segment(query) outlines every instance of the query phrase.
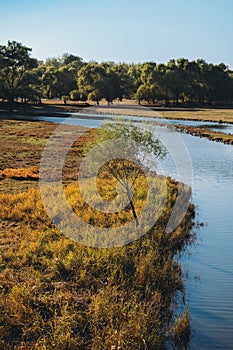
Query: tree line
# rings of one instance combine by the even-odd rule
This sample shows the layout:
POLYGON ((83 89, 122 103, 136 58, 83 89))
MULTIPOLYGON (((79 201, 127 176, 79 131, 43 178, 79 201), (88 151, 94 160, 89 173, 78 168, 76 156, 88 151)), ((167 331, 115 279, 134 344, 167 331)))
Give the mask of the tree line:
POLYGON ((101 99, 105 99, 110 103, 117 99, 121 101, 123 98, 134 99, 154 104, 159 101, 166 105, 177 104, 181 103, 194 105, 229 104, 233 103, 233 72, 224 63, 216 64, 208 63, 202 59, 190 61, 186 58, 172 59, 167 64, 150 62, 135 64, 108 62, 84 62, 81 57, 67 53, 58 58, 48 58, 44 62, 31 57, 31 49, 16 41, 8 41, 7 45, 0 45, 0 99, 8 101, 12 104, 16 101, 40 103, 43 98, 52 99, 56 98, 75 101, 94 101, 98 104, 101 99))

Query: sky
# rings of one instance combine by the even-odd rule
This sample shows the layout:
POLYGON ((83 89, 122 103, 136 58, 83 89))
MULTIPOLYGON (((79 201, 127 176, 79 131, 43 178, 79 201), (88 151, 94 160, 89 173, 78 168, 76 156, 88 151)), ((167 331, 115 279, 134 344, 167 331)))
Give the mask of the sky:
POLYGON ((82 57, 84 61, 109 61, 133 63, 152 61, 159 63, 166 63, 171 59, 175 59, 183 57, 192 60, 203 58, 208 62, 216 64, 223 62, 233 70, 233 0, 81 0, 0 0, 0 45, 5 45, 8 40, 16 40, 33 49, 32 56, 44 60, 49 57, 58 57, 65 53, 70 53, 82 57))

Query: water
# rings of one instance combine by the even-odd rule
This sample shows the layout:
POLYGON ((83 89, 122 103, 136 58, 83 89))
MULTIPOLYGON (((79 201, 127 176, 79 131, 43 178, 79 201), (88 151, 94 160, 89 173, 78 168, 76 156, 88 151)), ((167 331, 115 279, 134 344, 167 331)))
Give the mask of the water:
MULTIPOLYGON (((67 118, 70 113, 61 113, 61 116, 61 117, 56 117, 40 116, 33 117, 34 120, 42 120, 54 122, 61 123, 61 120, 67 119, 66 124, 77 124, 82 126, 93 127, 101 125, 102 121, 106 119, 111 119, 116 118, 116 115, 109 115, 111 114, 105 115, 98 114, 76 113, 72 113, 71 118, 67 118), (64 118, 62 117, 63 115, 67 116, 64 118)), ((128 116, 131 120, 138 121, 142 121, 142 119, 147 122, 154 122, 159 123, 172 124, 176 125, 179 124, 188 126, 192 126, 200 128, 210 129, 210 130, 224 133, 233 135, 233 124, 228 123, 224 123, 220 124, 215 122, 207 122, 188 120, 175 120, 177 119, 170 120, 163 118, 144 117, 132 116, 128 116)), ((31 119, 31 117, 27 117, 23 116, 23 120, 24 119, 31 119)), ((18 116, 19 120, 22 116, 18 116)), ((117 116, 118 119, 122 116, 117 116)))
MULTIPOLYGON (((229 134, 233 134, 233 125, 229 123, 222 123, 222 124, 214 122, 210 122, 185 120, 169 120, 169 123, 177 125, 178 124, 190 126, 193 126, 199 128, 210 129, 211 131, 215 131, 224 133, 229 134)), ((166 121, 168 122, 167 118, 166 121)))
MULTIPOLYGON (((143 118, 144 120, 149 121, 153 121, 155 122, 168 124, 175 125, 180 125, 193 126, 199 128, 210 129, 210 130, 224 133, 229 134, 233 134, 233 125, 229 123, 224 123, 220 124, 215 122, 195 121, 191 120, 178 120, 174 119, 170 120, 163 118, 143 118)), ((130 117, 134 120, 138 121, 142 119, 141 117, 130 117)))
MULTIPOLYGON (((188 271, 189 278, 186 283, 186 291, 190 309, 193 333, 190 349, 233 349, 233 214, 233 147, 190 136, 182 133, 182 138, 187 148, 191 158, 193 170, 192 199, 197 208, 197 220, 206 224, 198 233, 197 246, 191 249, 191 257, 187 253, 183 260, 184 270, 188 271)), ((171 165, 168 158, 165 162, 165 173, 177 178, 177 173, 173 165, 171 165)), ((174 137, 169 130, 165 130, 169 135, 174 137)), ((183 167, 185 168, 185 161, 183 167)))
MULTIPOLYGON (((59 117, 37 116, 33 116, 33 120, 37 121, 46 121, 56 123, 63 123, 69 125, 78 125, 91 128, 100 126, 102 124, 103 120, 92 118, 75 118, 59 117)), ((27 120, 32 120, 32 117, 30 116, 20 116, 20 115, 13 118, 17 119, 22 120, 20 119, 27 120)))
MULTIPOLYGON (((187 161, 180 151, 178 162, 179 167, 177 172, 175 164, 169 155, 161 165, 165 174, 182 181, 192 183, 193 194, 192 199, 197 209, 197 220, 206 224, 198 232, 198 237, 196 246, 188 249, 191 254, 186 254, 182 260, 183 266, 189 277, 186 282, 186 290, 187 298, 190 308, 192 327, 192 338, 190 346, 190 350, 197 350, 222 349, 226 350, 233 349, 233 214, 233 146, 212 142, 206 139, 179 133, 164 127, 156 127, 155 132, 160 134, 162 138, 169 139, 174 145, 174 150, 178 150, 178 145, 185 148, 190 156, 193 173, 193 179, 187 165, 187 161)), ((92 127, 101 125, 103 117, 95 116, 91 119, 76 118, 65 121, 69 123, 92 127)), ((62 118, 41 117, 40 120, 62 122, 62 118)))
MULTIPOLYGON (((190 120, 183 120, 173 119, 171 120, 163 118, 145 117, 143 117, 143 121, 162 123, 170 124, 174 124, 176 125, 178 124, 190 126, 194 126, 200 128, 210 129, 213 131, 221 132, 229 134, 233 134, 233 124, 227 123, 222 123, 222 124, 215 122, 196 121, 190 120)), ((97 118, 100 120, 102 120, 107 117, 108 118, 116 118, 116 115, 109 115, 91 114, 92 118, 97 118)), ((86 118, 90 117, 90 114, 84 113, 72 113, 72 115, 76 118, 80 117, 85 118, 86 118)), ((134 116, 130 116, 127 118, 129 118, 136 121, 141 121, 142 117, 134 116)))

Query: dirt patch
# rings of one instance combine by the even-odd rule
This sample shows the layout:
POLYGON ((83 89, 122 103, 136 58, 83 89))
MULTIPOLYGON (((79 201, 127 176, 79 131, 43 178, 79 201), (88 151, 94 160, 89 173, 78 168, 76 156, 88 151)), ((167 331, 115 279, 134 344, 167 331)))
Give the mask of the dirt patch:
POLYGON ((106 104, 94 106, 89 107, 84 110, 85 113, 96 114, 107 114, 114 115, 129 116, 150 117, 160 117, 160 114, 152 109, 152 108, 145 107, 141 105, 131 104, 114 103, 108 106, 106 104))

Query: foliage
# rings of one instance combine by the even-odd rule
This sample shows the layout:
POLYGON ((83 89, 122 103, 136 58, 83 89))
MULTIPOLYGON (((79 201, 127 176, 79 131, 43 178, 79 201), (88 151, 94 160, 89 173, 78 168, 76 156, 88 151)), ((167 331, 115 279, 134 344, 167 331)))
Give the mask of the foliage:
POLYGON ((78 78, 77 82, 78 86, 78 90, 82 96, 86 96, 89 100, 96 101, 97 105, 104 96, 104 90, 106 82, 105 72, 103 68, 96 63, 88 63, 82 67, 78 73, 78 78))
POLYGON ((190 327, 191 329, 190 320, 190 316, 188 310, 186 309, 183 314, 177 317, 174 323, 173 329, 174 337, 174 343, 177 348, 182 348, 182 346, 186 348, 187 348, 188 345, 190 340, 190 327))
POLYGON ((108 140, 112 140, 120 138, 124 138, 136 143, 138 147, 135 151, 134 155, 139 159, 141 152, 145 152, 152 155, 157 159, 162 158, 166 155, 166 151, 164 147, 158 138, 155 138, 152 131, 148 125, 144 124, 140 127, 136 123, 124 120, 123 121, 119 119, 114 122, 106 122, 102 124, 99 128, 94 130, 93 134, 94 140, 93 140, 85 146, 87 151, 88 151, 97 144, 108 140))
POLYGON ((72 90, 70 93, 70 99, 73 101, 79 101, 80 99, 80 95, 78 91, 76 90, 72 90))
MULTIPOLYGON (((103 166, 105 178, 110 176, 117 181, 123 195, 125 195, 129 202, 133 216, 138 227, 138 215, 135 206, 133 195, 134 192, 137 188, 142 186, 142 181, 138 179, 142 177, 143 171, 141 166, 147 166, 148 168, 155 164, 155 161, 165 156, 166 151, 159 139, 153 136, 153 132, 144 126, 139 128, 134 122, 121 121, 119 120, 113 123, 108 122, 103 124, 93 132, 94 141, 87 144, 86 151, 91 149, 94 145, 98 144, 98 152, 96 153, 91 161, 92 166, 95 166, 95 160, 99 161, 108 154, 110 160, 105 161, 103 166), (114 154, 114 150, 117 146, 116 143, 120 138, 122 150, 118 153, 118 157, 112 159, 112 154, 114 154), (104 141, 108 142, 107 147, 104 141), (109 143, 110 140, 114 141, 109 143)), ((107 192, 109 195, 109 189, 107 192)))
POLYGON ((31 49, 22 45, 23 44, 13 41, 8 41, 7 46, 3 45, 0 46, 1 66, 0 73, 0 77, 3 82, 2 91, 3 97, 9 99, 12 104, 15 98, 20 97, 20 90, 22 90, 24 85, 22 81, 26 79, 26 73, 37 66, 37 61, 30 57, 30 53, 31 49))
POLYGON ((216 64, 208 63, 202 59, 190 61, 186 58, 172 59, 166 64, 162 63, 148 62, 137 64, 132 64, 108 62, 85 62, 78 56, 66 53, 60 58, 48 58, 44 63, 30 57, 30 49, 15 41, 9 41, 7 45, 0 45, 0 98, 8 100, 12 102, 20 97, 24 102, 40 102, 42 97, 49 98, 60 98, 64 95, 68 95, 73 91, 77 90, 79 99, 83 101, 89 100, 94 101, 98 104, 101 99, 106 99, 108 103, 112 103, 115 99, 132 98, 154 104, 159 100, 168 104, 172 103, 199 104, 227 104, 233 102, 233 74, 224 63, 216 64))

